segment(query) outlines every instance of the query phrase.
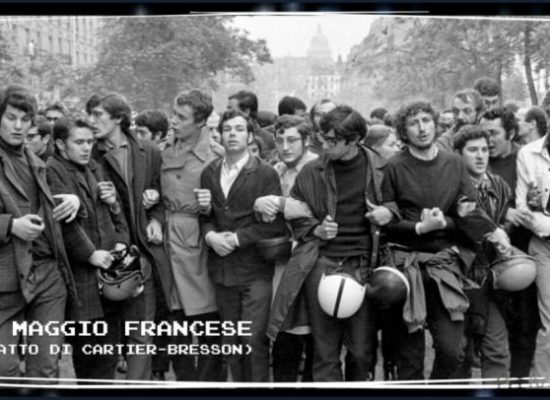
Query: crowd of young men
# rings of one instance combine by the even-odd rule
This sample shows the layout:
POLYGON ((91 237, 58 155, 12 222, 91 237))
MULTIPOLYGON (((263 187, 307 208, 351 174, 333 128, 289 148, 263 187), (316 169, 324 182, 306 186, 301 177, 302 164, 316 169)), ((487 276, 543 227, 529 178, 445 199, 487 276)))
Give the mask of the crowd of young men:
POLYGON ((119 94, 91 95, 82 113, 70 113, 59 102, 39 112, 34 95, 22 86, 9 86, 0 92, 0 333, 3 344, 39 344, 39 354, 0 354, 0 376, 59 377, 59 354, 50 353, 48 345, 70 342, 76 379, 115 379, 119 354, 84 354, 85 344, 199 344, 210 348, 224 344, 247 344, 250 354, 126 354, 124 369, 128 380, 164 380, 171 364, 177 380, 262 382, 331 381, 363 381, 376 379, 377 343, 381 337, 385 379, 424 380, 427 366, 431 379, 470 378, 476 358, 480 359, 481 377, 498 378, 536 376, 550 378, 550 283, 549 151, 545 110, 503 106, 498 84, 482 78, 473 87, 454 94, 449 108, 438 113, 427 101, 411 102, 393 114, 380 107, 372 111, 368 121, 354 108, 323 99, 309 109, 301 100, 287 95, 280 102, 277 116, 258 112, 258 98, 249 90, 230 95, 225 113, 215 114, 211 96, 199 90, 182 91, 173 101, 171 119, 159 110, 145 111, 133 118, 128 102, 119 94), (318 298, 320 281, 332 274, 346 274, 365 286, 376 266, 387 265, 404 273, 411 289, 405 301, 385 308, 366 295, 352 315, 344 319, 326 312, 318 298), (249 336, 149 336, 133 330, 126 338, 120 328, 123 321, 250 321, 249 336), (512 245, 534 256, 537 262, 536 282, 524 290, 510 293, 495 288, 489 264, 511 252, 512 245), (12 333, 13 322, 106 321, 109 335, 79 336, 46 335, 21 337, 12 333), (118 300, 106 295, 102 276, 113 271, 122 247, 141 255, 130 264, 143 282, 130 295, 118 300), (265 242, 280 238, 292 243, 292 256, 275 261, 264 253, 265 242), (432 335, 435 354, 433 365, 424 366, 426 330, 432 335))

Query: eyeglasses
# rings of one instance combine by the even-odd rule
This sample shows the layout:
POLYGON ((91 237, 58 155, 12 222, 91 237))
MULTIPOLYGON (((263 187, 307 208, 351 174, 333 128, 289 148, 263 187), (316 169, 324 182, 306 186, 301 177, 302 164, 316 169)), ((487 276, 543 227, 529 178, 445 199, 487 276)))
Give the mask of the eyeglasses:
POLYGON ((282 145, 286 142, 288 145, 292 145, 302 140, 302 138, 292 137, 285 138, 281 137, 277 137, 274 142, 278 145, 282 145))
POLYGON ((46 117, 47 121, 52 122, 56 122, 58 119, 59 121, 59 117, 46 117))

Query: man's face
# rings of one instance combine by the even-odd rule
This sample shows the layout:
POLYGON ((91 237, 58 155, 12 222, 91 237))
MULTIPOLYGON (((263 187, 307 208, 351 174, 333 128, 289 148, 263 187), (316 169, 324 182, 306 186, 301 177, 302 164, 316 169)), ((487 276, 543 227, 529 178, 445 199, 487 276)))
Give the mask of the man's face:
POLYGON ((94 128, 94 135, 96 140, 103 140, 110 137, 116 130, 120 125, 120 119, 113 119, 109 113, 100 105, 98 105, 92 109, 90 118, 90 122, 94 128))
POLYGON ((37 155, 43 154, 46 149, 49 139, 49 135, 46 135, 42 138, 38 132, 38 127, 32 126, 27 133, 25 141, 25 146, 32 152, 37 155))
POLYGON ((239 107, 239 103, 238 99, 234 98, 228 100, 227 109, 227 110, 232 111, 232 110, 241 112, 248 117, 250 116, 250 110, 244 110, 239 107))
POLYGON ((521 108, 515 113, 516 120, 518 123, 518 135, 520 136, 524 136, 530 134, 535 126, 535 121, 527 122, 525 119, 528 109, 528 108, 523 107, 525 108, 521 108))
POLYGON ((452 112, 453 112, 456 124, 456 130, 462 126, 468 124, 476 124, 477 116, 476 108, 475 107, 475 103, 473 99, 469 99, 465 102, 460 99, 461 98, 456 97, 453 101, 452 106, 452 112))
POLYGON ((481 177, 485 172, 487 168, 489 157, 489 152, 487 140, 483 138, 476 139, 467 141, 461 153, 469 174, 474 177, 481 177))
POLYGON ((153 134, 147 126, 143 125, 136 125, 135 128, 135 132, 138 138, 142 140, 153 140, 153 134))
POLYGON ((510 151, 511 147, 511 141, 506 138, 506 132, 502 125, 501 119, 499 118, 492 120, 482 118, 480 122, 480 127, 487 131, 490 135, 489 140, 489 156, 492 158, 499 158, 508 155, 510 151))
POLYGON ((224 121, 222 129, 222 143, 227 153, 240 153, 248 150, 248 144, 251 139, 247 127, 247 121, 241 116, 234 117, 234 118, 224 121))
POLYGON ((481 96, 486 111, 489 111, 498 108, 500 104, 500 99, 498 95, 494 95, 496 96, 481 96))
POLYGON ((8 144, 12 146, 20 146, 24 144, 27 133, 31 127, 32 119, 30 115, 24 111, 9 105, 8 104, 0 120, 0 137, 8 144))
POLYGON ((375 148, 378 152, 383 158, 388 159, 394 155, 401 150, 401 144, 394 133, 390 133, 386 139, 380 145, 375 148))
POLYGON ((435 140, 435 122, 431 114, 424 111, 421 111, 416 114, 408 117, 406 121, 406 129, 409 147, 411 146, 419 150, 425 150, 430 148, 433 144, 435 140))
POLYGON ((314 128, 318 130, 320 121, 323 116, 335 108, 336 108, 336 104, 332 102, 328 102, 316 106, 315 108, 313 121, 314 127, 314 128))
POLYGON ((182 140, 185 140, 194 136, 200 134, 202 128, 202 124, 195 123, 194 119, 193 110, 189 105, 179 105, 175 104, 173 108, 173 116, 171 120, 171 125, 174 131, 175 137, 182 140))
POLYGON ((370 120, 370 125, 384 125, 384 120, 377 117, 372 117, 370 120))
POLYGON ((447 112, 440 114, 438 121, 438 129, 439 133, 442 133, 448 130, 454 125, 455 121, 455 120, 454 116, 452 112, 447 112))
POLYGON ((352 151, 352 147, 353 148, 357 146, 357 141, 349 141, 347 144, 345 139, 337 138, 335 137, 334 130, 330 130, 327 134, 321 135, 323 143, 323 148, 324 152, 330 160, 340 160, 347 157, 352 151))
POLYGON ((45 117, 50 125, 53 126, 57 120, 61 119, 64 116, 62 112, 58 110, 53 109, 49 109, 45 114, 45 117))
POLYGON ((85 127, 78 127, 73 129, 72 129, 66 141, 58 139, 57 143, 61 147, 63 156, 67 159, 79 165, 86 165, 89 163, 91 156, 91 152, 94 141, 94 135, 92 131, 85 127))
POLYGON ((282 133, 277 133, 276 136, 275 141, 279 158, 286 164, 290 166, 295 165, 303 155, 305 150, 304 142, 296 127, 286 128, 282 133))
POLYGON ((295 109, 294 111, 294 115, 304 118, 307 117, 307 113, 305 109, 295 109))

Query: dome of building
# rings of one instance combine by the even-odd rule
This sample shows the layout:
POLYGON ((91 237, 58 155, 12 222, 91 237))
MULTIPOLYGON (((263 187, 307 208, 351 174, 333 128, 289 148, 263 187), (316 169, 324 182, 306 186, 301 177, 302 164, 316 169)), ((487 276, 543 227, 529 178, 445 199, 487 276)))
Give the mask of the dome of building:
POLYGON ((312 62, 327 64, 332 62, 332 53, 327 39, 323 33, 321 29, 320 25, 318 25, 316 34, 311 38, 310 43, 308 50, 308 57, 312 62))

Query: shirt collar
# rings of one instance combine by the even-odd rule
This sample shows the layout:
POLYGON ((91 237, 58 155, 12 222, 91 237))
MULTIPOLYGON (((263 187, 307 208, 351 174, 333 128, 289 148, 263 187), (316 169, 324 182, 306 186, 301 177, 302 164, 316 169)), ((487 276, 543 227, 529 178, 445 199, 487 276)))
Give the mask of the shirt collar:
POLYGON ((222 168, 229 170, 235 169, 238 171, 242 170, 249 160, 250 156, 251 155, 247 152, 245 156, 240 160, 238 162, 231 166, 228 164, 227 159, 225 156, 222 163, 222 168))

